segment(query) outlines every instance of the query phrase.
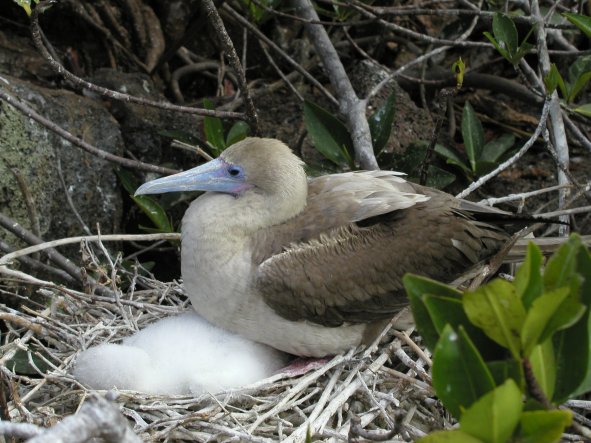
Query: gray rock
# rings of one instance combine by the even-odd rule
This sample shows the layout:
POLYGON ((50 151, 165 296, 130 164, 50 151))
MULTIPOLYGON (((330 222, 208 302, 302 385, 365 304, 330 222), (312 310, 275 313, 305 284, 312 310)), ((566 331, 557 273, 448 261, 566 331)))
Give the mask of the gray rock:
MULTIPOLYGON (((41 235, 45 240, 84 234, 83 230, 66 198, 68 192, 82 220, 94 231, 98 222, 103 233, 118 232, 122 213, 122 199, 114 170, 114 165, 81 150, 5 103, 0 102, 0 210, 30 230, 32 226, 23 195, 12 170, 21 176, 33 200, 38 216, 41 235), (61 163, 61 169, 67 190, 62 185, 58 171, 58 158, 61 163)), ((113 117, 97 102, 64 90, 49 90, 15 78, 0 74, 9 83, 8 90, 57 125, 101 149, 119 155, 123 154, 124 146, 119 126, 113 117)), ((23 246, 11 235, 0 229, 0 238, 15 246, 23 246)))
MULTIPOLYGON (((392 131, 385 149, 387 153, 392 152, 399 154, 404 153, 411 144, 420 140, 430 140, 434 125, 430 115, 426 110, 419 108, 405 91, 399 86, 395 80, 390 80, 371 101, 367 114, 371 116, 393 92, 395 96, 394 106, 395 110, 392 131)), ((371 89, 390 74, 388 70, 369 61, 365 60, 355 65, 349 74, 353 86, 360 97, 365 97, 371 89)))

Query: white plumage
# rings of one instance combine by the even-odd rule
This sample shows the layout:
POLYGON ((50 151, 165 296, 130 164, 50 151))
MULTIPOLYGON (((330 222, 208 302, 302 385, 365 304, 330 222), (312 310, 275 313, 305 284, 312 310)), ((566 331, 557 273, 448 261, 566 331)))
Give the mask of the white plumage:
POLYGON ((265 345, 255 343, 214 326, 192 311, 175 317, 170 317, 159 321, 123 340, 122 344, 105 344, 90 348, 82 353, 77 359, 73 373, 79 381, 95 389, 125 389, 157 394, 198 394, 204 392, 214 393, 244 385, 266 378, 285 365, 286 355, 265 345))

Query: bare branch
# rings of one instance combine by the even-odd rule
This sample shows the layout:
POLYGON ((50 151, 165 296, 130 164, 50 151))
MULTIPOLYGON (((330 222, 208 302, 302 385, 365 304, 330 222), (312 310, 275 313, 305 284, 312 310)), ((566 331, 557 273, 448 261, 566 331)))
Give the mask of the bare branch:
POLYGON ((32 12, 31 17, 31 34, 36 47, 52 68, 59 74, 70 81, 79 88, 89 90, 112 99, 154 107, 170 111, 201 115, 204 116, 214 116, 222 118, 227 118, 244 119, 245 115, 242 113, 223 111, 219 111, 175 105, 168 102, 160 101, 154 101, 108 89, 94 84, 74 75, 70 72, 58 61, 52 56, 44 45, 41 36, 41 30, 39 26, 39 14, 50 5, 56 2, 53 0, 41 1, 32 12))
POLYGON ((208 18, 209 22, 216 32, 218 40, 230 62, 230 64, 238 75, 239 85, 240 89, 243 93, 246 107, 246 119, 254 134, 258 134, 258 120, 257 113, 252 100, 246 80, 245 73, 237 53, 231 40, 227 33, 224 25, 215 5, 212 0, 202 0, 202 6, 208 18))
MULTIPOLYGON (((306 23, 305 27, 310 35, 321 60, 339 100, 339 110, 345 117, 352 140, 357 160, 363 169, 379 169, 373 150, 370 131, 365 112, 366 102, 358 98, 353 88, 337 53, 324 27, 318 24, 306 23)), ((298 14, 305 19, 318 22, 319 18, 310 0, 294 0, 298 14)))
POLYGON ((17 109, 22 113, 51 131, 57 134, 74 145, 79 147, 93 155, 104 160, 113 162, 128 168, 159 173, 165 175, 175 174, 179 171, 171 169, 117 156, 108 152, 98 148, 77 137, 38 113, 35 110, 5 91, 0 86, 0 98, 17 109))
POLYGON ((82 406, 77 414, 66 417, 51 428, 30 439, 27 443, 47 443, 59 441, 65 443, 81 443, 93 438, 103 438, 106 442, 137 443, 143 442, 138 436, 134 434, 126 419, 114 405, 98 395, 92 395, 82 406))
POLYGON ((545 127, 550 105, 550 101, 548 98, 544 104, 538 125, 530 138, 520 149, 516 154, 502 163, 494 170, 487 174, 481 177, 467 188, 456 196, 458 198, 464 198, 504 170, 513 164, 523 156, 535 142, 545 127))

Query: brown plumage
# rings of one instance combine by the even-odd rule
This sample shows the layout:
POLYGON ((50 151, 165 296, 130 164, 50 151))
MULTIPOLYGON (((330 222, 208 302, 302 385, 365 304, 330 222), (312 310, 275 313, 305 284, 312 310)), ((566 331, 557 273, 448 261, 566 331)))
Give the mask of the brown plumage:
POLYGON ((398 173, 387 171, 358 172, 330 175, 307 180, 300 160, 281 142, 271 139, 249 138, 232 146, 213 162, 186 172, 147 183, 137 193, 168 192, 183 189, 209 190, 192 203, 183 220, 182 235, 182 270, 185 287, 195 309, 211 322, 252 339, 298 355, 322 356, 343 351, 362 342, 368 331, 390 318, 407 303, 402 284, 403 274, 410 272, 449 282, 478 262, 494 254, 509 236, 504 230, 478 220, 481 215, 489 216, 501 212, 458 199, 439 191, 407 182, 398 173))

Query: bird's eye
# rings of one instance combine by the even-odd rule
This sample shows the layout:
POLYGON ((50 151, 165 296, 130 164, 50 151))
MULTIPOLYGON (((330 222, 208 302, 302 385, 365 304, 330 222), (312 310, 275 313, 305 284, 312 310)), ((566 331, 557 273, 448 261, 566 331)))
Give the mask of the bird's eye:
POLYGON ((229 166, 227 170, 230 175, 231 176, 235 177, 241 174, 242 173, 242 169, 241 168, 237 166, 232 165, 230 166, 229 166))

